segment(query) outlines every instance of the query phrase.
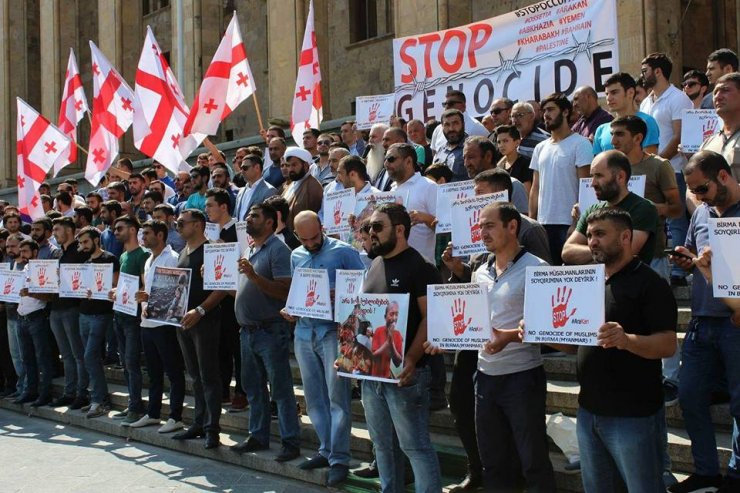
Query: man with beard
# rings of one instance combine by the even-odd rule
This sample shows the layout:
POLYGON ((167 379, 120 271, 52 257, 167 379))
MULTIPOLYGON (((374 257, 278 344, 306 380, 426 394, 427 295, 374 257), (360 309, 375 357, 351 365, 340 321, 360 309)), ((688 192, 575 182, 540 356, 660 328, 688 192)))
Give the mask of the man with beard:
POLYGON ((296 215, 305 210, 316 212, 320 210, 323 198, 323 189, 321 185, 308 171, 312 158, 309 152, 298 147, 290 147, 285 151, 284 158, 288 166, 290 185, 283 191, 282 195, 289 204, 290 211, 286 223, 289 229, 293 230, 293 222, 296 215))
MULTIPOLYGON (((387 153, 390 146, 394 144, 403 144, 407 142, 407 136, 403 130, 395 127, 389 127, 384 131, 381 141, 385 156, 387 156, 387 153)), ((383 161, 384 167, 377 176, 375 181, 373 183, 376 188, 381 191, 390 191, 394 183, 393 179, 390 175, 386 166, 385 167, 386 158, 384 156, 383 161)), ((419 155, 417 152, 417 161, 419 155)))
POLYGON ((106 188, 108 200, 113 200, 122 203, 126 200, 125 198, 127 190, 125 185, 121 182, 114 182, 109 184, 106 188))
POLYGON ((128 186, 131 197, 129 201, 131 205, 131 214, 136 216, 139 221, 142 222, 147 220, 147 214, 142 205, 143 198, 146 191, 146 180, 144 176, 139 173, 132 173, 128 179, 128 186))
POLYGON ((594 211, 604 208, 616 208, 630 213, 633 227, 631 242, 631 250, 637 253, 640 259, 649 265, 655 253, 656 235, 659 220, 656 207, 648 200, 641 197, 628 190, 628 183, 632 173, 632 166, 627 156, 620 151, 610 150, 597 155, 593 160, 590 169, 593 189, 599 202, 591 206, 582 213, 575 229, 566 242, 561 256, 565 263, 579 265, 591 263, 593 259, 586 236, 587 230, 587 219, 594 211))
MULTIPOLYGON (((445 110, 449 110, 453 109, 458 111, 463 115, 462 126, 468 135, 477 135, 486 137, 490 132, 478 121, 467 113, 466 97, 464 92, 457 90, 451 90, 446 93, 442 106, 445 110)), ((430 139, 430 145, 433 151, 438 155, 447 146, 448 142, 447 138, 441 125, 437 128, 435 128, 430 139)))
POLYGON ((732 169, 732 173, 735 179, 740 181, 740 151, 736 149, 740 146, 740 74, 736 72, 718 78, 713 92, 714 96, 714 105, 718 116, 723 120, 723 127, 716 133, 704 141, 700 150, 710 150, 722 154, 732 169))
MULTIPOLYGON (((404 461, 399 459, 402 450, 410 460, 414 472, 416 492, 441 491, 441 481, 439 463, 429 435, 429 384, 431 375, 428 366, 428 357, 424 355, 423 343, 427 338, 427 285, 441 283, 440 275, 434 266, 408 244, 412 218, 401 204, 381 204, 370 217, 372 253, 378 256, 372 262, 363 285, 363 293, 406 293, 410 295, 403 360, 403 367, 398 384, 367 380, 362 380, 362 399, 371 440, 374 444, 382 491, 404 491, 404 461)), ((415 157, 415 151, 408 145, 404 155, 415 157)), ((393 146, 389 151, 395 155, 400 152, 393 146)))
POLYGON ((52 223, 50 219, 44 217, 34 220, 31 225, 31 237, 39 246, 38 253, 36 258, 43 260, 57 258, 59 249, 49 241, 52 235, 52 223))
MULTIPOLYGON (((270 139, 267 148, 270 165, 265 164, 263 171, 263 176, 264 180, 277 189, 285 182, 285 178, 281 172, 280 168, 286 149, 286 143, 284 137, 275 137, 270 139)), ((264 162, 267 163, 267 158, 264 162)))
POLYGON ((463 155, 463 147, 467 135, 465 131, 465 120, 462 111, 455 109, 447 109, 441 116, 441 126, 446 143, 442 148, 438 149, 437 153, 434 161, 446 164, 453 172, 453 181, 462 181, 468 179, 468 175, 465 169, 463 155))
MULTIPOLYGON (((351 380, 338 377, 334 365, 338 355, 337 338, 337 323, 306 317, 291 317, 284 309, 280 312, 287 321, 296 322, 295 333, 295 353, 301 373, 307 405, 307 412, 319 438, 320 444, 318 453, 298 466, 304 470, 330 467, 327 486, 334 487, 345 480, 348 474, 350 458, 351 404, 351 380)), ((291 273, 299 268, 326 269, 330 285, 333 295, 337 269, 363 270, 364 266, 357 251, 347 244, 323 234, 319 216, 310 211, 303 211, 295 217, 295 232, 302 246, 294 250, 291 255, 291 273)))
POLYGON ((215 163, 211 169, 211 188, 219 188, 224 190, 229 194, 230 200, 230 210, 234 210, 236 197, 240 190, 231 182, 228 169, 226 165, 222 163, 215 163))
POLYGON ((86 206, 81 207, 77 207, 74 209, 74 213, 73 220, 78 231, 88 226, 91 226, 93 217, 92 211, 86 206))
POLYGON ((390 302, 386 307, 384 315, 385 325, 377 327, 373 332, 371 345, 372 357, 371 375, 375 377, 384 378, 392 378, 393 376, 390 371, 391 360, 395 366, 400 366, 403 359, 403 339, 401 334, 396 327, 398 322, 399 312, 399 304, 396 302, 390 302))
MULTIPOLYGON (((333 181, 336 173, 332 168, 329 159, 330 146, 333 142, 330 135, 326 134, 322 134, 313 139, 316 141, 316 161, 312 163, 309 170, 312 176, 318 180, 320 184, 324 187, 328 184, 333 181)), ((311 129, 304 134, 304 149, 306 142, 305 134, 316 129, 311 129)))
POLYGON ((102 202, 104 201, 102 196, 96 192, 91 192, 86 195, 86 204, 88 208, 92 211, 93 215, 92 225, 102 230, 101 226, 102 224, 102 220, 100 217, 100 211, 102 202))
MULTIPOLYGON (((26 374, 23 363, 22 350, 18 332, 18 324, 17 303, 5 303, 7 319, 7 324, 9 351, 17 379, 15 390, 7 397, 12 398, 17 398, 23 394, 25 390, 26 374)), ((9 266, 10 270, 23 270, 25 263, 20 257, 20 244, 25 238, 19 233, 9 235, 6 241, 5 250, 6 256, 4 260, 9 261, 9 266)))
POLYGON ((112 227, 115 222, 122 214, 122 209, 120 203, 114 200, 109 200, 101 204, 101 209, 100 216, 105 228, 101 234, 101 244, 104 250, 116 256, 120 256, 123 251, 123 245, 118 241, 113 232, 112 227))
POLYGON ((562 264, 561 253, 571 222, 571 209, 578 199, 579 179, 588 177, 590 163, 592 159, 592 146, 589 140, 573 132, 568 124, 568 116, 572 110, 572 105, 565 95, 558 92, 549 96, 542 101, 546 128, 552 136, 536 146, 532 156, 530 167, 534 172, 529 198, 529 215, 543 225, 547 231, 553 266, 562 264))
POLYGON ((280 316, 289 292, 291 279, 290 264, 290 249, 274 234, 277 221, 276 210, 268 204, 264 203, 252 206, 247 217, 247 232, 255 242, 239 261, 239 282, 235 296, 236 317, 240 327, 242 371, 242 380, 249 404, 249 436, 247 440, 232 447, 233 452, 243 453, 269 449, 270 437, 270 397, 276 402, 282 448, 274 460, 281 462, 291 461, 300 455, 300 430, 289 360, 290 324, 280 316), (267 388, 268 381, 270 385, 269 395, 267 388))
POLYGON ((198 166, 193 167, 190 171, 190 176, 192 187, 192 193, 188 198, 184 206, 185 209, 197 209, 201 211, 205 211, 205 193, 208 187, 208 182, 210 175, 210 169, 206 166, 198 166))
POLYGON ((684 92, 689 98, 692 101, 694 109, 700 109, 704 98, 709 91, 709 83, 706 75, 698 70, 690 70, 683 75, 682 86, 684 92))
POLYGON ((378 180, 379 176, 384 169, 383 162, 385 151, 382 144, 382 140, 385 133, 389 127, 385 124, 374 124, 371 128, 369 134, 369 140, 364 150, 363 157, 366 161, 368 174, 373 185, 380 189, 378 186, 378 180))

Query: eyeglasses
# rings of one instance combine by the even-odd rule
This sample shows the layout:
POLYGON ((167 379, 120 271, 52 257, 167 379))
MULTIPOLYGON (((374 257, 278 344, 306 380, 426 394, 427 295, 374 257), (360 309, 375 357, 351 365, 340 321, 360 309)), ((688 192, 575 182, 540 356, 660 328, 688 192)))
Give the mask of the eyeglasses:
POLYGON ((497 115, 503 112, 508 110, 508 108, 493 108, 490 113, 493 115, 497 115))
POLYGON ((682 83, 682 87, 687 88, 693 87, 700 84, 696 81, 689 81, 687 82, 682 83))
POLYGON ((380 222, 372 222, 369 224, 370 230, 371 230, 376 233, 381 233, 386 226, 384 223, 380 222))
POLYGON ((521 119, 530 114, 531 113, 515 113, 511 115, 512 120, 513 119, 521 119))
POLYGON ((399 156, 394 156, 390 155, 392 156, 386 156, 384 159, 384 161, 386 161, 390 163, 394 163, 398 158, 399 160, 399 156))
POLYGON ((195 220, 184 220, 180 219, 176 221, 176 228, 182 228, 185 224, 194 222, 198 222, 195 220))
POLYGON ((704 184, 699 186, 694 189, 689 189, 690 192, 695 195, 706 195, 709 190, 709 185, 712 181, 711 179, 707 180, 704 184))
POLYGON ((318 143, 316 144, 320 145, 324 145, 328 146, 331 145, 332 141, 328 140, 321 140, 316 142, 318 143))
POLYGON ((245 171, 251 168, 254 164, 255 163, 244 163, 240 166, 240 170, 245 171))
POLYGON ((444 101, 442 104, 443 107, 446 107, 455 105, 460 104, 464 104, 464 102, 463 101, 453 100, 447 100, 449 101, 444 101))

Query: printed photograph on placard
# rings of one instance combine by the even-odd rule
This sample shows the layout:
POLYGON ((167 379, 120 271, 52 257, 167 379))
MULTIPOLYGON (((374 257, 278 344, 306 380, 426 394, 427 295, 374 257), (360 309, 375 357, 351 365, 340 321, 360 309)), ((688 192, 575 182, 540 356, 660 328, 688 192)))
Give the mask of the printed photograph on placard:
POLYGON ((154 274, 147 307, 147 319, 169 325, 180 326, 182 319, 187 311, 188 298, 191 279, 191 269, 179 268, 155 267, 154 274))
POLYGON ((398 382, 398 377, 402 371, 407 327, 409 294, 360 294, 354 297, 336 295, 336 309, 339 313, 340 324, 339 329, 339 353, 336 364, 339 376, 388 382, 398 382))

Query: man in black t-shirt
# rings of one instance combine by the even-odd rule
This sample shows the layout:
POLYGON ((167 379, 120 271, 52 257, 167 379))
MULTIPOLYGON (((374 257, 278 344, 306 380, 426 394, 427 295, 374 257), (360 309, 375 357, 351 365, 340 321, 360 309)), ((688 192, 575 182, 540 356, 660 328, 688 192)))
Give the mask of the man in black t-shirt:
POLYGON ((382 204, 370 217, 372 252, 376 256, 368 271, 363 286, 364 293, 410 293, 403 366, 399 384, 367 380, 362 381, 362 399, 371 439, 374 444, 382 491, 404 491, 404 461, 397 460, 400 454, 398 443, 407 455, 414 470, 416 491, 441 491, 441 480, 438 459, 431 443, 428 430, 430 372, 422 344, 427 338, 427 285, 442 283, 441 278, 435 267, 418 252, 409 246, 407 242, 411 226, 410 216, 402 205, 394 204, 382 204), (394 443, 394 431, 399 441, 394 443))
POLYGON ((205 234, 206 216, 199 209, 184 209, 177 221, 177 227, 186 244, 179 257, 178 268, 191 268, 191 280, 186 313, 177 332, 178 341, 181 347, 186 368, 192 380, 195 397, 195 415, 193 424, 186 431, 173 435, 174 439, 190 439, 206 436, 205 448, 214 448, 219 446, 219 422, 221 411, 221 389, 218 358, 219 338, 219 331, 212 328, 219 326, 221 317, 220 303, 225 295, 226 291, 208 291, 204 290, 201 268, 204 262, 204 245, 207 241, 205 234))

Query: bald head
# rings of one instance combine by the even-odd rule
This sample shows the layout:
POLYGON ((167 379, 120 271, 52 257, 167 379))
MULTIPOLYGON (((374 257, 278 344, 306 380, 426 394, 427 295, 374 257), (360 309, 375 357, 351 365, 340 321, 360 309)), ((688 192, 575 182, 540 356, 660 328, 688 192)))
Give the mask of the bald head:
POLYGON ((581 86, 574 92, 573 99, 573 109, 580 115, 587 118, 599 107, 598 102, 598 96, 595 90, 589 86, 581 86))
POLYGON ((294 231, 302 245, 308 252, 313 253, 318 252, 321 248, 323 244, 323 238, 321 222, 318 214, 309 210, 301 212, 294 217, 294 231))

